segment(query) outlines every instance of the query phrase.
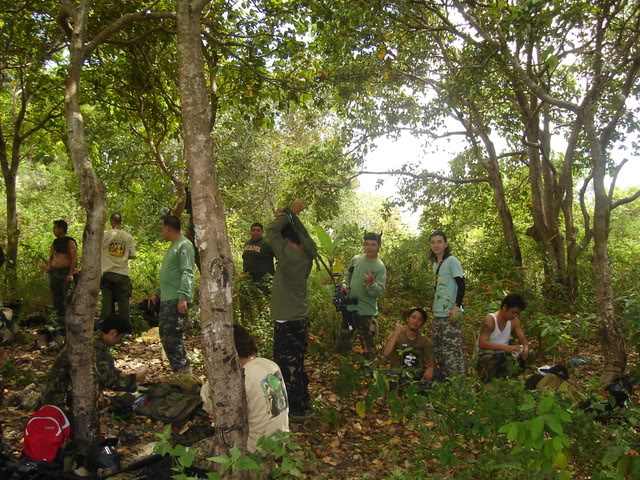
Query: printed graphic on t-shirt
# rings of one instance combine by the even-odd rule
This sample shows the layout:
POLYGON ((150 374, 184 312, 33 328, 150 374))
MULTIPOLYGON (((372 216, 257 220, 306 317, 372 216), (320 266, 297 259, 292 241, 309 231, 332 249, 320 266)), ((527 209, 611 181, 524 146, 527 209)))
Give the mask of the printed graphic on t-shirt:
POLYGON ((244 251, 246 252, 248 251, 255 252, 259 254, 261 253, 261 249, 262 249, 261 245, 245 245, 244 247, 244 251))
POLYGON ((270 418, 275 418, 288 408, 288 402, 284 382, 280 372, 276 372, 275 374, 268 374, 260 383, 264 396, 270 418))
POLYGON ((120 258, 124 256, 126 247, 126 242, 123 240, 112 240, 109 244, 108 251, 109 255, 113 257, 120 258))
POLYGON ((402 364, 404 367, 413 368, 417 367, 418 360, 418 356, 413 351, 412 347, 405 344, 402 351, 400 352, 402 360, 402 364))

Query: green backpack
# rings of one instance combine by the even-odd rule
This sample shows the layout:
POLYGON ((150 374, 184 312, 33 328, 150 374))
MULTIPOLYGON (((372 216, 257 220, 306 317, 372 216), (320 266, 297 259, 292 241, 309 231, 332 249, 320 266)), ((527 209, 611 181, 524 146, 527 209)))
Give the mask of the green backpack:
POLYGON ((202 406, 202 401, 199 394, 185 391, 181 386, 172 384, 155 384, 149 386, 145 395, 137 399, 134 405, 134 410, 136 414, 148 417, 154 420, 175 424, 182 424, 189 420, 202 406))

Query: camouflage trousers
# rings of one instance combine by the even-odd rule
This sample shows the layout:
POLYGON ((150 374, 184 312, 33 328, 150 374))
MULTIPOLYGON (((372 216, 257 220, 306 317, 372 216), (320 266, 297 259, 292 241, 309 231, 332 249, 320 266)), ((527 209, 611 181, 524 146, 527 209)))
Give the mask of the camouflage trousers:
POLYGON ((190 366, 183 340, 183 333, 188 320, 188 315, 179 314, 177 310, 178 300, 174 300, 162 301, 160 304, 159 321, 159 333, 162 345, 169 360, 170 366, 173 372, 177 373, 190 366))
POLYGON ((465 372, 464 355, 461 328, 459 321, 449 322, 448 317, 435 317, 433 323, 433 341, 434 355, 438 365, 438 379, 442 380, 454 376, 463 376, 465 372))
POLYGON ((73 282, 69 282, 66 280, 69 273, 69 267, 64 267, 62 268, 50 268, 49 273, 49 284, 55 311, 59 321, 63 323, 64 321, 66 306, 71 288, 73 282))
POLYGON ((353 338, 356 332, 360 334, 361 341, 366 350, 365 356, 371 357, 375 349, 374 335, 371 329, 371 324, 374 317, 361 315, 355 312, 343 311, 341 325, 336 346, 337 353, 344 354, 351 352, 353 338))
POLYGON ((507 378, 519 376, 531 362, 532 358, 535 358, 535 351, 529 350, 527 360, 524 360, 522 356, 515 358, 510 354, 504 352, 482 351, 480 352, 476 368, 482 381, 488 383, 495 378, 507 378))
POLYGON ((192 465, 197 468, 209 472, 216 471, 220 465, 207 459, 213 456, 212 452, 218 443, 218 439, 214 436, 208 437, 194 443, 190 448, 198 450, 193 460, 192 465))
POLYGON ((308 319, 294 321, 276 322, 274 328, 273 360, 280 368, 286 386, 291 415, 304 415, 309 408, 310 398, 308 390, 309 379, 304 367, 304 358, 308 344, 307 337, 308 319))

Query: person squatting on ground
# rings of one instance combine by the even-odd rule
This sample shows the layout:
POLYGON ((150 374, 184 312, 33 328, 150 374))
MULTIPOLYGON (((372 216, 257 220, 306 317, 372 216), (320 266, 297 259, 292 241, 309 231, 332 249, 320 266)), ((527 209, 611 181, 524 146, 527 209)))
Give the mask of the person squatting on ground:
POLYGON ((47 264, 45 270, 49 275, 49 283, 55 311, 59 324, 64 324, 67 297, 71 286, 74 281, 74 275, 77 264, 77 243, 74 238, 67 236, 68 225, 66 221, 62 220, 57 220, 53 222, 53 233, 56 237, 52 244, 47 264))
POLYGON ((409 369, 410 380, 433 381, 436 364, 434 358, 432 345, 428 338, 420 334, 420 330, 424 325, 427 319, 427 313, 421 308, 414 308, 408 312, 405 326, 399 319, 396 323, 393 333, 389 336, 384 346, 383 353, 390 362, 391 369, 409 369))
POLYGON ((183 335, 188 319, 188 305, 192 302, 193 294, 193 284, 195 257, 195 250, 191 241, 181 233, 181 224, 179 219, 171 214, 163 218, 162 233, 163 240, 172 242, 164 257, 160 273, 160 286, 150 300, 153 305, 160 300, 159 325, 159 331, 161 342, 170 364, 172 371, 177 374, 191 374, 191 368, 184 344, 183 335))
POLYGON ((504 298, 498 311, 488 314, 483 320, 478 339, 479 355, 477 369, 481 379, 487 384, 494 378, 505 378, 511 374, 519 374, 524 368, 527 361, 530 357, 529 345, 518 316, 527 307, 524 299, 519 294, 509 294, 504 298), (520 345, 510 345, 509 343, 512 333, 517 337, 520 345))
POLYGON ((291 414, 295 416, 305 416, 309 411, 310 396, 308 390, 308 377, 304 367, 304 358, 308 344, 307 338, 308 322, 307 282, 312 266, 312 262, 317 253, 316 245, 310 238, 306 229, 297 216, 306 206, 303 199, 295 199, 290 208, 278 207, 276 219, 267 227, 268 238, 278 262, 274 277, 271 301, 271 310, 274 326, 273 358, 281 369, 287 389, 291 414))
POLYGON ((460 315, 463 311, 463 301, 465 290, 465 283, 463 271, 459 260, 451 254, 446 235, 440 231, 435 231, 430 237, 431 258, 433 262, 433 271, 435 275, 435 292, 433 304, 434 319, 432 336, 435 356, 438 366, 439 376, 444 379, 454 376, 463 376, 465 372, 464 357, 462 335, 459 319, 460 315))
POLYGON ((128 233, 122 230, 122 219, 120 213, 113 213, 110 218, 111 229, 104 232, 101 261, 102 267, 101 287, 102 297, 102 307, 100 321, 112 315, 115 302, 118 306, 118 314, 126 323, 130 325, 130 309, 129 304, 132 293, 132 287, 129 270, 128 261, 136 257, 134 238, 128 233))
MULTIPOLYGON (((289 409, 286 389, 281 371, 277 364, 265 358, 257 357, 258 350, 255 338, 249 334, 245 328, 237 324, 233 326, 234 332, 234 341, 241 365, 244 371, 244 380, 248 411, 248 429, 247 450, 250 454, 257 450, 257 442, 259 438, 270 435, 277 431, 289 431, 289 409)), ((216 464, 206 460, 212 450, 216 440, 214 436, 195 443, 192 448, 199 448, 194 461, 194 466, 206 470, 213 470, 216 464)), ((210 396, 209 385, 206 381, 201 390, 201 395, 203 402, 203 407, 215 425, 215 407, 210 396)))
POLYGON ((262 282, 266 274, 274 275, 274 253, 269 243, 263 236, 263 224, 255 222, 251 225, 250 232, 251 238, 245 242, 243 249, 243 271, 251 275, 254 282, 262 282))
MULTIPOLYGON (((106 389, 115 391, 136 392, 139 383, 145 382, 147 367, 141 367, 137 372, 130 374, 124 374, 115 367, 114 359, 109 352, 110 348, 120 343, 125 335, 130 332, 129 325, 116 315, 112 315, 99 322, 99 331, 96 335, 96 339, 94 343, 94 356, 97 387, 100 391, 106 389)), ((56 358, 46 379, 41 401, 41 405, 53 405, 63 408, 71 409, 72 397, 70 370, 70 364, 67 345, 65 345, 56 358)))
POLYGON ((386 281, 386 267, 377 255, 381 246, 381 234, 366 233, 364 237, 364 254, 357 255, 352 258, 346 270, 341 288, 346 293, 353 299, 354 303, 346 306, 342 313, 341 329, 337 341, 337 352, 343 354, 351 351, 353 336, 358 331, 366 351, 365 355, 370 358, 374 355, 375 347, 374 335, 376 331, 377 300, 384 292, 386 281))

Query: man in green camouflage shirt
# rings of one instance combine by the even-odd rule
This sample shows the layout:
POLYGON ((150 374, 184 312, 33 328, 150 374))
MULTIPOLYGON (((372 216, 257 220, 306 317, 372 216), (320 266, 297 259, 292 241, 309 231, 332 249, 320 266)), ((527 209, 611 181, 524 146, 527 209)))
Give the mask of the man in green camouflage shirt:
MULTIPOLYGON (((99 332, 94 344, 95 371, 97 380, 97 386, 100 391, 106 389, 117 391, 136 392, 139 383, 143 382, 146 376, 147 367, 140 368, 137 372, 126 375, 116 368, 114 360, 109 352, 110 348, 118 344, 129 331, 129 325, 117 316, 113 314, 99 323, 99 332)), ((71 393, 70 363, 68 355, 67 345, 65 345, 56 359, 47 377, 46 384, 42 396, 41 405, 53 405, 63 408, 70 408, 72 402, 71 393)))

